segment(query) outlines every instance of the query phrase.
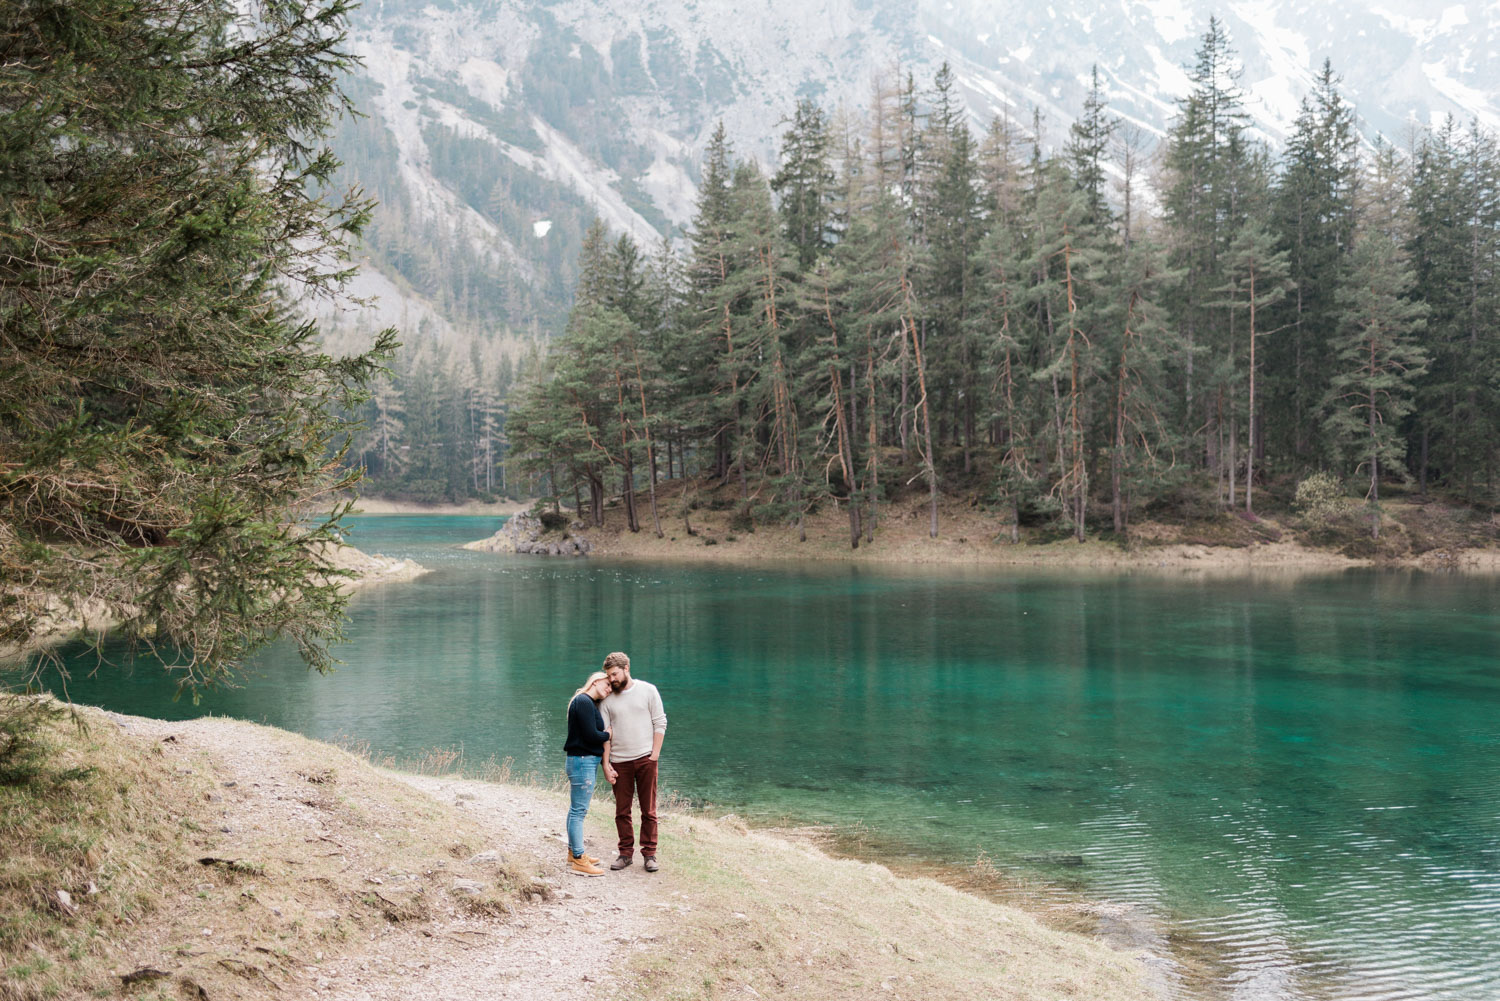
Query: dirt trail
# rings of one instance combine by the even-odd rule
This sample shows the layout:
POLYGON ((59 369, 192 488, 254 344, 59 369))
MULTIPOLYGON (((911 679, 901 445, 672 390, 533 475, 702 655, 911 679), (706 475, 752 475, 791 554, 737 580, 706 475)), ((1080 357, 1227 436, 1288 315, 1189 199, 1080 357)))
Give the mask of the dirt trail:
MULTIPOLYGON (((365 940, 338 943, 302 967, 277 973, 276 997, 342 1001, 416 1001, 420 999, 592 999, 617 995, 616 976, 632 950, 651 948, 659 915, 672 906, 669 874, 646 874, 639 864, 601 877, 579 877, 567 872, 564 833, 565 799, 557 793, 513 785, 385 772, 438 802, 458 809, 482 834, 484 852, 495 852, 502 863, 539 875, 538 889, 504 915, 470 914, 452 907, 426 921, 391 923, 365 940)), ((164 747, 180 773, 212 780, 216 830, 211 831, 214 854, 235 858, 249 851, 252 844, 318 842, 348 870, 363 872, 375 865, 356 828, 339 825, 325 803, 308 797, 320 776, 308 773, 307 744, 292 735, 215 718, 170 722, 107 713, 122 731, 164 747)), ((182 931, 165 926, 132 949, 139 964, 173 969, 173 944, 182 931)), ((612 857, 608 800, 600 800, 593 807, 587 845, 593 854, 612 857)), ((291 919, 290 903, 266 900, 267 913, 257 921, 265 930, 291 919)), ((325 787, 336 792, 346 779, 342 774, 325 787)), ((184 897, 178 906, 185 910, 195 902, 184 897)))
MULTIPOLYGON (((612 970, 621 968, 626 950, 649 948, 656 939, 653 922, 666 906, 662 881, 637 865, 602 877, 579 877, 566 872, 562 813, 555 796, 480 782, 402 775, 413 786, 463 810, 489 832, 502 851, 554 861, 548 876, 556 891, 551 900, 526 908, 509 923, 474 918, 433 926, 431 939, 420 934, 378 940, 369 950, 349 955, 323 970, 318 997, 338 1001, 408 1001, 413 998, 482 999, 592 999, 614 995, 612 970)), ((588 847, 597 856, 612 855, 596 836, 588 847)))

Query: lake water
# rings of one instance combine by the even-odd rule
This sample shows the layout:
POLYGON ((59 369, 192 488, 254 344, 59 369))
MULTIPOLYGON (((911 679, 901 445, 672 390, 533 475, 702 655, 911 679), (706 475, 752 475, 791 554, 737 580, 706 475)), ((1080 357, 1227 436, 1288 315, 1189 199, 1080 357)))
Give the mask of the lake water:
POLYGON ((498 518, 356 518, 351 541, 367 550, 414 557, 435 571, 419 581, 375 587, 356 597, 344 668, 328 678, 305 672, 286 648, 266 652, 243 688, 177 704, 159 670, 110 671, 70 686, 74 700, 168 718, 210 712, 264 721, 320 738, 352 736, 395 756, 460 743, 468 760, 511 756, 518 771, 559 772, 566 700, 607 651, 623 648, 663 694, 670 721, 662 768, 664 786, 758 820, 785 818, 863 832, 874 854, 964 866, 983 853, 1001 868, 1039 883, 1129 905, 1207 947, 1225 964, 1213 995, 1253 999, 1500 999, 1500 580, 1382 571, 1243 578, 793 565, 730 567, 502 557, 451 548, 494 531, 498 518))

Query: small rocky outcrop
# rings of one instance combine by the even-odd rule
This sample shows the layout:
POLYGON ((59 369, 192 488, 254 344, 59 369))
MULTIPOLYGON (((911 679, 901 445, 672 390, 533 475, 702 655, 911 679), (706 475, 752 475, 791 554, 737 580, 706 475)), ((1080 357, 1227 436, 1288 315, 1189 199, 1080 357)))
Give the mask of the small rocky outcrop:
POLYGON ((340 586, 346 590, 369 584, 411 580, 430 571, 413 560, 400 559, 377 554, 368 554, 350 545, 340 545, 335 547, 324 546, 318 551, 332 567, 355 572, 356 576, 342 580, 340 586))
POLYGON ((495 553, 509 553, 556 556, 585 556, 593 549, 588 538, 573 533, 571 528, 557 532, 549 531, 540 518, 527 513, 513 515, 492 537, 465 544, 464 548, 495 553))

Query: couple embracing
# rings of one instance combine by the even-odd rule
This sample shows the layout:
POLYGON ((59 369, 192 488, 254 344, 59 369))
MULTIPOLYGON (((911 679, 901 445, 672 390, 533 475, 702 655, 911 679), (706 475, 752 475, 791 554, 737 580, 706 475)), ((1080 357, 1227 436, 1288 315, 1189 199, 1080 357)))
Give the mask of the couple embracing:
POLYGON ((668 722, 656 686, 631 678, 629 657, 619 651, 605 657, 602 670, 591 675, 569 703, 566 751, 571 798, 567 826, 569 868, 575 875, 604 876, 598 859, 584 853, 583 824, 593 793, 597 771, 601 765, 614 790, 619 855, 608 868, 619 871, 633 864, 635 844, 631 802, 639 800, 641 820, 640 847, 646 872, 657 872, 657 766, 668 722))

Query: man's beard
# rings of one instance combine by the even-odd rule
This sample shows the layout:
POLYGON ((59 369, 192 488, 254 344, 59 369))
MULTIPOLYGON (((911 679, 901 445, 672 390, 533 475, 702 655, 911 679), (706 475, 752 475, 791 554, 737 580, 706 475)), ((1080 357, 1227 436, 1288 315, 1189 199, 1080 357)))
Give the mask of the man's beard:
POLYGON ((621 691, 628 682, 628 678, 617 681, 612 679, 609 680, 612 691, 617 692, 621 691))

